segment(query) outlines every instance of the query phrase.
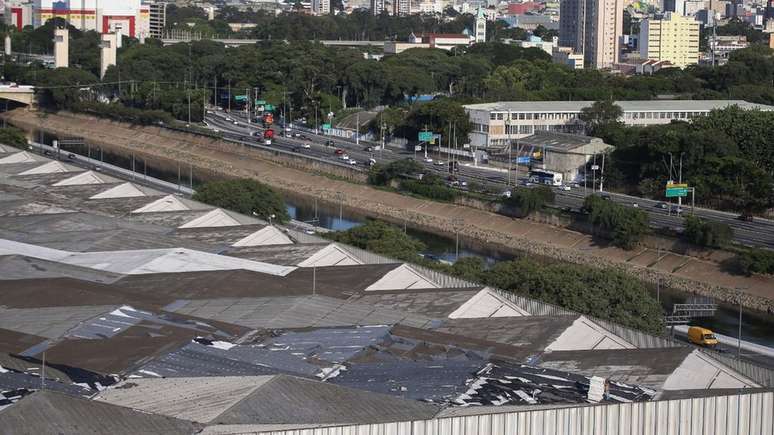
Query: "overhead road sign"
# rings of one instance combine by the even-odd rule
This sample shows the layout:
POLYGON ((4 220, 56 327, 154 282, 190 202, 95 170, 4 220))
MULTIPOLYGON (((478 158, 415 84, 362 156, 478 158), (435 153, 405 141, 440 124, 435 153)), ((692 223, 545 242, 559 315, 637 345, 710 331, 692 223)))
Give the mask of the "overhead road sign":
POLYGON ((423 131, 425 132, 419 132, 418 136, 418 140, 421 142, 429 142, 433 137, 433 133, 428 131, 423 131))
POLYGON ((665 195, 667 198, 678 197, 686 197, 690 189, 687 184, 676 184, 666 184, 666 190, 665 195))

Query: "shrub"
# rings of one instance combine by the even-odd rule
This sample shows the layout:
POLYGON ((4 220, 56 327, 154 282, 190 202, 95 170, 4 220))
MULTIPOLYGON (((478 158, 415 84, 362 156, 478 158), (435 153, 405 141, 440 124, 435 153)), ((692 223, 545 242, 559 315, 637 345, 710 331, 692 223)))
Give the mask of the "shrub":
POLYGON ((258 217, 268 220, 270 216, 274 215, 273 221, 282 223, 288 222, 290 218, 282 198, 271 188, 255 180, 249 179, 234 179, 230 180, 208 182, 197 190, 193 196, 194 200, 248 215, 255 213, 258 217))

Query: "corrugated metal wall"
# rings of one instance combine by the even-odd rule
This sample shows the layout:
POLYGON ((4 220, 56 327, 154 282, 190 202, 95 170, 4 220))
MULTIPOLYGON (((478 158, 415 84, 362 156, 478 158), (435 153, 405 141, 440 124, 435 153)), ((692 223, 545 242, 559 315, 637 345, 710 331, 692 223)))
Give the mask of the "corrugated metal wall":
POLYGON ((283 431, 262 432, 273 435, 774 435, 774 392, 748 394, 638 403, 603 405, 455 417, 410 422, 363 425, 283 431))

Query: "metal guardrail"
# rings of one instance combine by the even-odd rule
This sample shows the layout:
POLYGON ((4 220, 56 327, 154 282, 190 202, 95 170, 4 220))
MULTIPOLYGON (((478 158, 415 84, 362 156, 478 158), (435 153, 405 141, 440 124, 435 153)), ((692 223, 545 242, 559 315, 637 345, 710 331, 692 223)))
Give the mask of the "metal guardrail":
POLYGON ((66 155, 73 154, 77 155, 75 159, 61 159, 57 148, 47 145, 34 142, 27 142, 31 147, 36 148, 43 154, 43 151, 49 151, 52 153, 49 157, 57 158, 64 161, 68 160, 88 164, 93 170, 102 171, 106 170, 111 173, 118 174, 133 182, 140 182, 154 186, 160 187, 166 190, 190 195, 194 194, 194 190, 188 187, 154 178, 141 173, 136 172, 98 160, 85 156, 67 151, 63 151, 66 155))

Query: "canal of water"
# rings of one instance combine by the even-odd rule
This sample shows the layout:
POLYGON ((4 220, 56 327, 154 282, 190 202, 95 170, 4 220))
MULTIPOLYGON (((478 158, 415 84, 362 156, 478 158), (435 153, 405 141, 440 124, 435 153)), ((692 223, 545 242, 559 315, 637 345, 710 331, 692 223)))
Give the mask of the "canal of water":
MULTIPOLYGON (((178 165, 176 168, 129 156, 118 154, 92 146, 80 145, 63 145, 61 150, 92 157, 123 168, 136 170, 138 179, 147 176, 186 186, 199 186, 208 179, 210 175, 198 172, 193 168, 178 165)), ((451 238, 412 228, 406 228, 407 233, 423 242, 427 248, 422 254, 441 261, 454 262, 457 256, 457 246, 459 246, 459 257, 470 256, 479 256, 489 265, 502 261, 507 261, 517 257, 512 253, 498 250, 470 240, 451 238)), ((349 229, 362 224, 367 218, 344 208, 324 203, 299 195, 284 195, 285 201, 291 218, 307 222, 315 222, 317 226, 337 231, 349 229)), ((758 311, 742 309, 742 339, 768 346, 774 347, 774 317, 758 311)), ((719 303, 719 308, 714 317, 697 319, 692 323, 706 327, 722 334, 734 337, 738 336, 739 316, 739 308, 725 303, 719 303)), ((666 312, 671 312, 674 303, 696 302, 697 298, 689 293, 663 288, 657 293, 656 288, 651 288, 654 297, 658 297, 661 304, 666 312)), ((56 137, 36 130, 31 136, 35 141, 50 145, 56 137)), ((708 299, 701 298, 702 303, 708 299)))

